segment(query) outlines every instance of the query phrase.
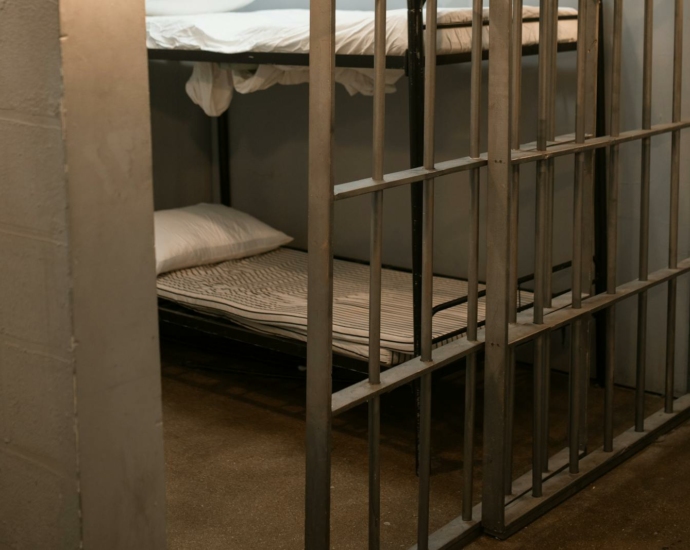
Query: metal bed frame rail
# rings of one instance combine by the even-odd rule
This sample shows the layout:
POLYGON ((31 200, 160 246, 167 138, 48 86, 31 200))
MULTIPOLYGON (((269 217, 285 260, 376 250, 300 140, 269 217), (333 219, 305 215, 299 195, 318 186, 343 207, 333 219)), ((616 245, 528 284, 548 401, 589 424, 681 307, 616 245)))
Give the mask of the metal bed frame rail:
MULTIPOLYGON (((672 121, 655 126, 651 125, 653 0, 645 0, 643 128, 620 133, 623 0, 614 0, 609 135, 591 137, 598 105, 592 103, 593 91, 599 88, 597 63, 600 40, 601 0, 579 0, 575 136, 554 136, 557 0, 541 0, 537 142, 533 146, 520 144, 520 118, 522 0, 494 1, 490 11, 489 115, 488 154, 480 154, 479 115, 481 107, 482 0, 473 0, 470 156, 436 164, 434 156, 436 40, 425 41, 424 59, 410 59, 410 70, 424 71, 423 166, 384 175, 385 67, 386 0, 375 0, 376 12, 373 167, 370 179, 334 185, 333 168, 335 35, 335 0, 312 0, 311 8, 309 131, 309 317, 307 359, 306 494, 305 548, 313 550, 330 548, 331 418, 358 405, 369 405, 369 549, 380 549, 380 396, 408 382, 419 381, 421 387, 417 550, 458 548, 482 531, 501 538, 507 537, 690 416, 690 395, 674 397, 677 279, 690 271, 690 257, 679 262, 678 241, 681 130, 690 126, 681 116, 683 0, 675 0, 673 100, 672 121), (333 202, 362 194, 371 194, 371 232, 370 353, 368 379, 332 394, 333 202), (380 343, 383 191, 409 183, 421 197, 421 341, 418 357, 381 373, 378 350, 380 343), (471 459, 464 464, 464 490, 459 517, 435 533, 429 533, 432 372, 462 358, 467 358, 464 456, 473 455, 477 354, 484 351, 484 465, 482 503, 473 507, 471 459), (471 193, 470 208, 468 324, 467 337, 433 349, 432 331, 434 179, 457 172, 469 172, 471 193), (639 278, 618 286, 616 264, 620 144, 642 141, 639 278), (638 301, 638 350, 635 427, 614 438, 613 399, 615 353, 615 305, 634 296, 638 301), (550 269, 553 232, 553 159, 574 155, 572 292, 552 299, 550 269), (672 133, 670 230, 668 268, 649 272, 649 213, 651 138, 672 133), (527 341, 535 344, 533 454, 532 472, 512 481, 512 411, 514 400, 514 349, 527 341), (521 165, 537 163, 537 191, 534 308, 521 312, 516 311, 517 205, 521 165), (607 291, 595 295, 585 274, 590 268, 583 260, 585 200, 593 195, 595 152, 608 151, 607 260, 607 291), (668 284, 668 324, 665 367, 666 385, 664 410, 644 418, 647 293, 653 286, 668 284), (562 327, 572 327, 568 447, 550 458, 547 450, 549 395, 549 334, 562 327), (587 453, 584 427, 590 354, 582 352, 593 314, 604 314, 608 327, 603 448, 587 453), (487 309, 485 326, 477 327, 480 169, 487 166, 487 309)), ((426 34, 437 36, 437 1, 426 1, 426 34)))

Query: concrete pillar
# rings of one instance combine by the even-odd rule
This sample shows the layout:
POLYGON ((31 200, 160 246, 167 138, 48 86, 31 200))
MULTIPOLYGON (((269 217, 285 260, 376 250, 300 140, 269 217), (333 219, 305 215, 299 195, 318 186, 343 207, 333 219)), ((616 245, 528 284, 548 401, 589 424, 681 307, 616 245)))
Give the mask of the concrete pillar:
POLYGON ((17 550, 84 549, 156 550, 165 548, 165 502, 159 364, 156 315, 147 67, 144 34, 144 0, 104 2, 25 0, 0 0, 0 548, 17 550))

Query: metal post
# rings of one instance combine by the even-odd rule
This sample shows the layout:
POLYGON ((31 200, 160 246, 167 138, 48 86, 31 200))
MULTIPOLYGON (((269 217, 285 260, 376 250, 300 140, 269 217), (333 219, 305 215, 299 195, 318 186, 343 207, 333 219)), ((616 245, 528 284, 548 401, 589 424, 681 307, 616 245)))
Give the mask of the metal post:
POLYGON ((231 185, 230 162, 230 149, 229 118, 229 108, 217 118, 217 133, 218 155, 219 175, 220 193, 221 203, 226 206, 231 206, 231 185))
MULTIPOLYGON (((651 138, 646 137, 642 139, 641 172, 640 240, 639 253, 639 280, 646 281, 649 273, 649 217, 651 166, 651 138)), ((638 298, 637 337, 637 367, 635 421, 635 429, 639 432, 644 431, 646 370, 647 336, 647 323, 648 295, 646 291, 641 293, 638 298)), ((643 129, 651 129, 652 101, 653 7, 653 0, 645 0, 644 45, 643 68, 643 129)))
MULTIPOLYGON (((514 0, 513 10, 512 78, 511 87, 512 98, 511 145, 512 149, 519 150, 521 146, 521 135, 520 131, 521 117, 522 85, 522 39, 523 17, 523 0, 514 0)), ((520 168, 516 163, 512 168, 510 223, 510 233, 511 237, 510 254, 509 299, 509 323, 517 322, 519 239, 519 214, 520 168)), ((513 438, 515 399, 516 350, 512 347, 509 351, 506 397, 506 411, 505 432, 506 436, 505 465, 505 490, 506 496, 512 494, 513 462, 513 438)))
MULTIPOLYGON (((680 159, 681 131, 675 131, 672 136, 671 183, 670 214, 669 257, 669 267, 676 270, 678 263, 679 190, 680 184, 680 159)), ((673 413, 675 366, 676 316, 677 286, 677 278, 673 278, 669 283, 668 291, 667 326, 666 371, 665 406, 665 412, 673 413)), ((673 111, 672 116, 673 122, 680 122, 682 114, 682 83, 684 0, 676 0, 675 4, 673 96, 673 111)))
MULTIPOLYGON (((479 237, 480 215, 480 169, 475 169, 470 172, 471 199, 470 204, 470 221, 471 225, 469 251, 468 288, 468 309, 467 338, 472 341, 477 341, 479 286, 479 237)), ((464 449, 463 480, 463 495, 462 516, 464 521, 472 521, 474 469, 473 465, 475 418, 476 380, 477 354, 472 354, 467 358, 466 377, 464 449)), ((474 0, 472 26, 472 49, 470 117, 470 156, 477 159, 480 154, 480 127, 482 68, 483 0, 474 0)))
MULTIPOLYGON (((607 210, 608 214, 607 227, 607 294, 617 294, 617 252, 619 175, 620 167, 619 144, 613 144, 610 149, 608 173, 609 177, 607 210)), ((607 311, 606 316, 607 327, 606 332, 608 336, 606 350, 604 433, 604 451, 613 452, 613 416, 614 382, 616 355, 615 341, 616 315, 616 308, 613 304, 607 311)), ((620 136, 622 40, 623 0, 615 0, 612 55, 612 69, 610 115, 610 135, 616 137, 620 136)))
MULTIPOLYGON (((569 437, 570 463, 570 471, 573 475, 579 472, 580 402, 580 393, 582 358, 581 350, 582 320, 578 319, 572 325, 570 384, 569 437)), ((582 305, 582 274, 583 196, 585 181, 585 170, 586 152, 580 152, 575 155, 574 200, 573 217, 572 303, 573 309, 580 309, 582 305)), ((583 47, 579 47, 577 53, 576 129, 576 143, 585 143, 585 132, 587 108, 586 96, 587 50, 583 47)), ((578 44, 585 44, 587 39, 587 16, 588 0, 580 0, 578 18, 578 44)))
POLYGON ((310 550, 323 550, 330 547, 331 429, 333 287, 332 234, 333 230, 333 159, 335 38, 335 0, 313 0, 310 12, 310 53, 309 136, 308 299, 307 398, 306 433, 305 549, 310 550))
POLYGON ((508 336, 509 314, 508 310, 510 243, 510 201, 512 180, 511 135, 511 100, 512 2, 503 1, 492 5, 490 16, 490 45, 489 86, 487 241, 487 263, 492 267, 487 274, 487 296, 485 382, 484 443, 484 471, 482 520, 484 527, 493 533, 502 533, 505 529, 505 510, 504 503, 505 481, 505 444, 504 423, 506 415, 506 376, 508 357, 508 336))
MULTIPOLYGON (((380 358, 382 271, 383 203, 383 191, 378 191, 372 194, 371 216, 370 263, 369 344, 369 382, 373 385, 380 385, 380 358)), ((374 69, 375 73, 374 94, 373 155, 373 180, 382 181, 384 174, 385 128, 385 81, 386 59, 386 0, 376 0, 375 27, 375 46, 374 69)), ((377 395, 369 402, 369 550, 378 550, 380 546, 380 399, 377 395)))
MULTIPOLYGON (((407 0, 408 16, 408 65, 407 69, 408 85, 410 148, 410 168, 416 168, 424 165, 424 71, 423 51, 424 45, 424 30, 422 4, 422 0, 407 0)), ((413 319, 414 355, 421 355, 421 307, 422 285, 422 228, 423 206, 423 182, 416 182, 411 185, 412 241, 413 319)))
MULTIPOLYGON (((534 324, 542 324, 548 289, 547 278, 551 276, 546 267, 548 245, 549 217, 549 160, 540 160, 537 164, 537 205, 535 267, 535 283, 534 324)), ((546 374, 549 369, 549 332, 544 332, 535 340, 534 388, 533 483, 533 495, 538 498, 542 493, 542 473, 546 467, 544 446, 546 445, 544 428, 546 412, 547 389, 545 382, 546 374)), ((539 55, 539 79, 537 145, 538 150, 543 151, 547 150, 547 139, 551 122, 549 102, 552 95, 550 91, 552 84, 550 76, 551 68, 551 59, 549 51, 553 46, 552 36, 555 31, 553 13, 556 3, 552 0, 540 0, 540 44, 546 45, 539 55)))
MULTIPOLYGON (((424 180, 423 189, 422 262, 422 298, 421 357, 422 361, 431 361, 433 334, 433 233, 434 211, 434 179, 424 180)), ((431 373, 421 376, 419 451, 418 550, 428 550, 431 444, 431 388, 432 384, 431 373)), ((435 140, 436 58, 437 0, 428 0, 426 7, 425 82, 424 136, 424 166, 428 169, 434 169, 435 140)))

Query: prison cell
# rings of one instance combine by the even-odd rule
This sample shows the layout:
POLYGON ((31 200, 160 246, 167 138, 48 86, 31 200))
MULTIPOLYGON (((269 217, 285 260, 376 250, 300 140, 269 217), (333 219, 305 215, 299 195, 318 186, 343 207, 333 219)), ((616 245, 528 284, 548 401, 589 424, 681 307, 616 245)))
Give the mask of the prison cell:
MULTIPOLYGON (((555 113, 557 0, 540 0, 537 143, 521 144, 521 59, 522 0, 493 0, 490 10, 489 78, 488 105, 481 106, 483 1, 473 0, 470 155, 437 164, 435 157, 436 40, 425 41, 424 166, 384 175, 385 66, 386 0, 376 0, 375 75, 372 178, 333 185, 335 0, 311 1, 309 189, 309 317, 308 340, 306 512, 305 547, 311 550, 330 548, 331 418, 356 406, 369 406, 369 549, 380 548, 380 395, 416 381, 421 385, 419 437, 418 550, 460 547, 482 531, 504 539, 633 454, 662 433, 690 417, 690 396, 674 397, 677 279, 690 271, 690 258, 680 260, 678 250, 681 131, 690 125, 681 115, 683 24, 684 0, 675 0, 672 121, 652 126, 653 0, 645 0, 642 128, 621 132, 623 0, 614 0, 611 73, 606 75, 600 62, 602 0, 579 0, 574 135, 555 136, 555 113), (418 357, 382 372, 379 357, 383 207, 385 189, 421 182, 423 191, 421 283, 421 344, 418 357), (369 379, 332 394, 332 316, 333 202, 365 194, 371 195, 369 379), (481 504, 473 507, 471 460, 464 463, 464 490, 458 518, 434 533, 429 530, 432 372, 465 357, 466 361, 465 457, 473 455, 477 356, 484 353, 484 466, 481 504), (434 181, 439 177, 464 172, 470 174, 468 324, 466 337, 434 348, 432 335, 433 303, 434 181), (617 224, 621 144, 641 142, 640 237, 637 280, 617 284, 618 229, 617 224), (635 426, 615 437, 613 425, 616 305, 629 297, 638 301, 635 426), (672 137, 668 268, 649 272, 651 138, 670 133, 672 137), (512 420, 514 404, 515 347, 530 342, 534 344, 534 411, 532 472, 513 481, 512 454, 512 420), (552 284, 554 160, 572 155, 573 229, 571 291, 554 298, 552 284), (536 163, 535 302, 530 311, 517 312, 518 200, 521 166, 536 163), (664 410, 644 418, 648 301, 648 290, 665 283, 668 287, 664 410), (566 326, 571 328, 571 367, 569 371, 568 448, 550 457, 548 449, 550 334, 566 326), (586 448, 587 384, 592 354, 587 345, 594 315, 605 318, 605 406, 602 420, 603 447, 592 451, 586 448), (606 189, 606 222, 597 237, 606 241, 606 292, 595 293, 591 262, 590 203, 606 189), (487 186, 486 224, 487 304, 485 325, 478 327, 480 188, 487 186), (489 109, 488 152, 480 153, 480 109, 489 109), (610 96, 605 106, 593 102, 603 74, 610 82, 610 96), (596 153, 607 153, 607 179, 595 178, 596 153), (602 132, 595 113, 608 114, 608 132, 602 132), (486 166, 487 180, 482 184, 480 170, 486 166)), ((437 1, 426 1, 426 37, 436 37, 437 1)))

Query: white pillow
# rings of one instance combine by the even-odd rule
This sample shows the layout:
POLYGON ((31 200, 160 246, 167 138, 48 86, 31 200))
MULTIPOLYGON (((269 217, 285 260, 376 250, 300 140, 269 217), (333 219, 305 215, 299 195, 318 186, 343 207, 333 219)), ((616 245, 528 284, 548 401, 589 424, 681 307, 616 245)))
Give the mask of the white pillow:
POLYGON ((146 14, 150 16, 161 16, 182 15, 226 12, 235 10, 251 4, 254 0, 146 0, 146 14))
POLYGON ((292 241, 292 238, 274 229, 246 213, 218 204, 200 204, 190 207, 159 211, 154 213, 155 233, 156 263, 157 274, 180 269, 247 257, 273 250, 292 241))

